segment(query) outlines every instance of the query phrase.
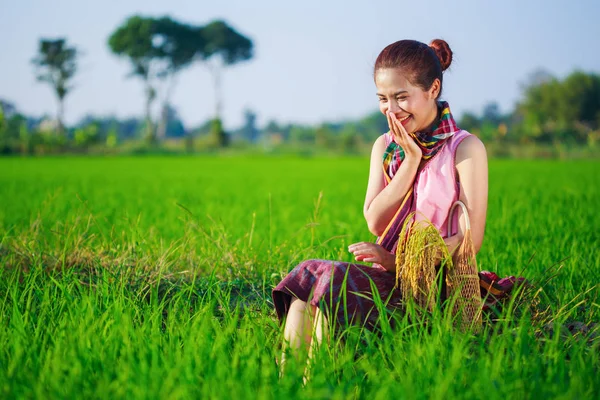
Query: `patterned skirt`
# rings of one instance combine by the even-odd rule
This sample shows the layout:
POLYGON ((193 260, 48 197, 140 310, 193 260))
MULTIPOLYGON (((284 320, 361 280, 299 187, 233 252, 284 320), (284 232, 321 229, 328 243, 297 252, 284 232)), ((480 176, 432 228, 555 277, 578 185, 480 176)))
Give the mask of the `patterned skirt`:
POLYGON ((379 318, 379 310, 375 303, 374 299, 381 299, 383 307, 392 312, 400 310, 401 292, 395 287, 395 274, 386 270, 378 264, 371 266, 326 260, 313 259, 302 262, 298 265, 274 288, 272 295, 278 318, 282 322, 289 309, 293 296, 314 306, 318 306, 325 315, 329 321, 335 321, 335 327, 342 327, 348 324, 361 323, 370 328, 374 327, 379 318))
MULTIPOLYGON (((319 259, 312 259, 300 263, 273 289, 272 296, 279 321, 282 322, 288 311, 293 297, 297 298, 321 309, 329 321, 335 321, 335 328, 343 327, 347 324, 363 323, 368 329, 374 327, 379 319, 379 310, 374 301, 378 297, 382 302, 389 316, 402 310, 400 289, 395 288, 395 274, 386 270, 378 264, 371 266, 319 259)), ((511 276, 503 278, 492 272, 480 270, 479 275, 482 309, 486 311, 496 308, 507 298, 515 287, 526 282, 524 278, 511 276)), ((443 280, 441 293, 445 293, 445 278, 443 280)), ((388 319, 393 325, 393 320, 388 319)))

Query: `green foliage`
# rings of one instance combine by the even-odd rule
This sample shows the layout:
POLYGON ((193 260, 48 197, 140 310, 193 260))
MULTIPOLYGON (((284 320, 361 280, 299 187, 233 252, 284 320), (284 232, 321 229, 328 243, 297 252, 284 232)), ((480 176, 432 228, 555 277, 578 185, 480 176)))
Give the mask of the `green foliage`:
POLYGON ((84 148, 90 145, 99 141, 100 131, 100 127, 98 122, 93 122, 81 127, 76 129, 74 133, 74 144, 79 147, 83 147, 84 148))
POLYGON ((113 124, 107 134, 106 139, 106 145, 109 149, 113 149, 117 147, 119 140, 118 136, 118 132, 116 124, 113 124))
POLYGON ((4 150, 7 146, 6 141, 7 143, 7 126, 6 121, 4 115, 4 111, 2 106, 0 103, 0 154, 1 154, 6 151, 4 150))
POLYGON ((21 127, 26 124, 26 120, 24 116, 20 114, 14 114, 8 118, 3 118, 3 122, 0 127, 0 154, 8 154, 16 151, 19 146, 19 138, 21 127))
MULTIPOLYGON (((0 209, 0 353, 0 397, 5 398, 360 398, 481 398, 482 393, 491 398, 593 398, 600 390, 598 340, 544 328, 529 315, 504 310, 501 321, 477 336, 457 333, 437 313, 425 325, 400 318, 397 329, 374 334, 351 328, 317 352, 309 384, 302 386, 303 365, 291 359, 286 375, 279 379, 275 358, 280 356, 282 329, 272 307, 271 288, 293 267, 308 257, 352 261, 346 247, 352 242, 372 240, 361 213, 369 161, 365 158, 306 159, 285 157, 174 157, 102 158, 89 157, 0 159, 0 199, 8 199, 0 209)), ((600 321, 598 278, 600 261, 596 254, 598 214, 592 205, 600 194, 597 179, 598 162, 493 161, 490 165, 490 197, 485 241, 478 258, 480 268, 506 275, 525 275, 536 288, 556 325, 575 320, 600 321)))
POLYGON ((161 113, 161 118, 157 133, 158 138, 162 140, 166 137, 171 121, 168 119, 172 109, 169 105, 169 101, 173 90, 176 74, 186 67, 190 65, 198 53, 204 46, 203 39, 200 33, 200 28, 193 27, 189 25, 180 23, 168 17, 163 17, 154 21, 153 42, 157 47, 158 53, 157 57, 163 64, 162 68, 158 71, 157 76, 161 80, 166 81, 166 88, 161 113))
POLYGON ((244 124, 239 133, 246 140, 251 143, 255 143, 258 139, 259 135, 259 130, 256 124, 257 116, 255 112, 247 108, 244 112, 244 124))
POLYGON ((297 144, 306 143, 313 144, 315 141, 316 133, 314 129, 309 127, 292 126, 289 131, 289 137, 292 142, 297 144))
POLYGON ((221 79, 222 71, 225 67, 251 59, 253 55, 253 42, 248 38, 238 32, 222 20, 216 20, 203 27, 200 31, 203 38, 203 47, 199 53, 201 59, 205 61, 212 75, 215 94, 215 115, 214 117, 217 121, 222 119, 221 79))
MULTIPOLYGON (((44 153, 88 148, 101 137, 108 149, 114 149, 136 135, 145 140, 144 149, 152 151, 164 151, 160 141, 168 137, 181 139, 186 142, 177 146, 188 151, 194 149, 194 136, 210 134, 212 138, 201 138, 202 148, 215 146, 225 147, 231 139, 223 129, 221 113, 220 83, 222 68, 253 58, 254 45, 252 41, 222 20, 215 20, 203 27, 182 23, 167 16, 156 18, 134 15, 129 18, 109 36, 108 45, 113 53, 128 60, 132 67, 131 75, 142 79, 145 86, 146 102, 145 121, 132 120, 123 122, 108 135, 106 125, 99 126, 97 133, 89 133, 81 124, 73 129, 73 143, 66 136, 58 139, 34 132, 20 133, 25 119, 27 131, 36 127, 31 118, 15 117, 16 112, 10 111, 10 117, 0 115, 0 153, 44 153), (188 134, 169 101, 175 75, 196 61, 205 62, 214 76, 216 107, 215 117, 188 134), (160 124, 154 124, 150 108, 161 90, 164 92, 160 124), (42 145, 42 151, 36 151, 37 143, 42 145)), ((533 73, 524 87, 523 98, 512 112, 502 114, 497 103, 493 102, 484 105, 481 113, 466 112, 459 120, 459 126, 478 136, 487 144, 492 156, 506 156, 521 154, 567 157, 571 152, 597 157, 597 144, 600 139, 600 74, 577 71, 560 80, 543 71, 533 73)), ((248 142, 257 143, 261 133, 260 149, 279 150, 286 146, 304 153, 336 151, 351 153, 367 153, 375 139, 388 130, 387 122, 380 112, 376 111, 362 118, 338 123, 324 123, 314 126, 270 122, 261 132, 255 125, 256 116, 252 113, 246 115, 246 126, 232 132, 231 138, 235 144, 240 137, 248 142)), ((41 39, 39 54, 33 61, 38 69, 40 80, 54 85, 59 99, 59 131, 64 131, 62 123, 62 100, 71 89, 68 83, 75 73, 78 50, 67 46, 65 39, 51 40, 41 39)))
POLYGON ((465 112, 461 117, 458 122, 458 123, 461 128, 473 133, 478 129, 480 125, 480 121, 478 117, 474 113, 470 112, 465 112))
POLYGON ((76 59, 77 61, 78 52, 76 48, 67 46, 66 39, 59 39, 53 40, 45 39, 41 39, 39 43, 39 53, 32 61, 38 72, 37 79, 42 82, 45 82, 51 85, 59 99, 62 100, 72 88, 68 83, 74 76, 77 70, 76 59))
POLYGON ((145 138, 150 142, 154 142, 154 137, 155 133, 150 112, 152 103, 156 97, 156 90, 153 82, 158 72, 154 66, 161 55, 160 51, 155 45, 153 41, 155 26, 155 19, 135 15, 129 18, 110 35, 108 42, 111 51, 117 55, 128 59, 132 67, 131 76, 136 76, 143 80, 145 87, 146 102, 145 113, 145 138))
POLYGON ((359 133, 363 141, 368 143, 372 143, 378 136, 384 133, 389 131, 386 118, 378 111, 376 111, 355 122, 357 132, 359 133))
POLYGON ((333 132, 325 123, 316 129, 315 134, 315 146, 322 148, 329 148, 333 147, 335 138, 333 132))
POLYGON ((29 154, 33 153, 34 147, 31 133, 27 126, 27 124, 24 120, 21 124, 19 131, 19 137, 20 149, 22 154, 29 154))
POLYGON ((211 123, 211 131, 210 135, 211 135, 215 143, 220 147, 227 147, 229 144, 229 135, 225 131, 223 127, 222 122, 220 118, 214 118, 211 123))
MULTIPOLYGON (((203 39, 198 29, 189 25, 180 23, 168 17, 163 17, 158 19, 136 15, 129 18, 113 32, 108 41, 109 46, 115 54, 128 59, 132 66, 132 75, 141 78, 145 84, 146 100, 146 108, 145 139, 152 145, 156 140, 156 134, 150 111, 151 106, 157 95, 157 81, 171 79, 180 71, 191 64, 196 55, 203 47, 203 39)), ((164 116, 159 134, 163 139, 167 129, 167 116, 164 116)), ((166 97, 167 101, 173 86, 169 86, 166 97)), ((169 106, 165 103, 163 109, 169 106)))
POLYGON ((538 140, 548 142, 556 141, 586 143, 591 132, 600 129, 600 75, 575 71, 562 81, 555 78, 549 77, 540 82, 535 82, 525 88, 524 98, 517 107, 517 111, 522 117, 522 131, 538 140))
POLYGON ((201 35, 204 40, 204 47, 202 53, 203 59, 210 59, 216 57, 220 58, 225 65, 231 65, 251 59, 253 55, 253 43, 249 38, 241 34, 222 20, 217 20, 210 23, 201 29, 201 35))
POLYGON ((57 97, 59 106, 57 114, 57 118, 60 133, 64 133, 63 112, 63 102, 65 97, 73 88, 71 82, 77 70, 77 60, 79 53, 75 47, 69 47, 66 42, 65 38, 55 40, 47 39, 40 39, 39 44, 38 54, 32 61, 36 69, 37 75, 37 79, 50 85, 54 91, 57 97))
POLYGON ((358 153, 360 149, 361 141, 360 132, 356 128, 354 124, 346 124, 342 130, 339 135, 339 144, 340 148, 343 152, 351 154, 358 153))
POLYGON ((110 35, 108 44, 112 52, 119 56, 128 58, 131 63, 133 68, 131 73, 144 79, 148 79, 150 75, 151 64, 160 53, 153 43, 154 25, 154 19, 135 15, 129 18, 110 35))
POLYGON ((204 46, 204 39, 201 33, 201 28, 196 27, 176 21, 169 17, 163 17, 153 21, 152 38, 152 42, 156 47, 157 57, 164 59, 166 66, 158 73, 165 75, 178 73, 182 68, 189 66, 204 46))
MULTIPOLYGON (((221 20, 214 21, 205 26, 195 26, 184 24, 165 16, 157 19, 135 15, 129 18, 110 36, 108 43, 113 53, 129 59, 133 67, 132 74, 139 77, 144 81, 146 93, 146 130, 145 137, 149 144, 154 144, 157 138, 150 112, 151 106, 157 95, 157 81, 166 81, 165 102, 162 106, 161 122, 158 128, 158 137, 164 139, 168 126, 168 102, 173 88, 174 76, 184 68, 192 64, 194 60, 215 60, 212 69, 215 81, 218 82, 221 67, 247 60, 252 57, 252 42, 221 20)), ((219 136, 218 143, 226 143, 225 136, 217 132, 219 136)), ((216 112, 215 118, 220 120, 220 113, 216 112)), ((216 82, 215 87, 218 93, 219 88, 216 82)), ((220 98, 216 101, 220 108, 220 98)))

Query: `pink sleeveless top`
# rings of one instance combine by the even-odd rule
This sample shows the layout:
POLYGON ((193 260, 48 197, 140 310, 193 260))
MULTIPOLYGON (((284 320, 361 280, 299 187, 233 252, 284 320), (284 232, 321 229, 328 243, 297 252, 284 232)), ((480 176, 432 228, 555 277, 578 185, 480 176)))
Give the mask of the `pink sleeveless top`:
MULTIPOLYGON (((457 179, 455 164, 456 149, 461 142, 471 134, 464 130, 460 130, 447 140, 442 148, 417 174, 414 184, 414 199, 412 211, 416 211, 416 221, 427 219, 439 230, 442 237, 447 238, 448 215, 452 204, 459 199, 460 191, 460 185, 457 179)), ((386 146, 390 144, 392 137, 389 132, 385 134, 386 140, 386 146)), ((453 227, 457 227, 458 212, 454 215, 453 227)), ((457 228, 453 228, 452 234, 457 233, 457 228)))

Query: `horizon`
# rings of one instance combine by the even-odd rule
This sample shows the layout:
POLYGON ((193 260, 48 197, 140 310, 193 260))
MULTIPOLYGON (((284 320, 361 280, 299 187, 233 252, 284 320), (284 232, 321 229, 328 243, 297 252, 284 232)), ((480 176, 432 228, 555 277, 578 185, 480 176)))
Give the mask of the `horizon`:
MULTIPOLYGON (((223 76, 224 125, 228 130, 242 125, 244 109, 257 113, 257 125, 262 127, 272 120, 282 124, 316 124, 360 119, 378 109, 372 77, 372 66, 379 51, 389 43, 406 37, 429 43, 434 38, 446 39, 453 51, 455 59, 444 77, 444 96, 457 117, 468 111, 479 115, 486 104, 496 102, 504 114, 512 109, 520 97, 520 86, 535 71, 542 69, 560 79, 576 70, 598 73, 600 65, 600 54, 589 50, 595 48, 594 37, 600 37, 600 27, 595 22, 600 5, 592 0, 570 4, 565 1, 519 3, 513 0, 499 4, 469 4, 462 2, 447 9, 448 5, 437 0, 433 8, 423 4, 407 4, 401 8, 411 14, 406 21, 365 2, 354 2, 350 7, 340 1, 323 4, 313 1, 302 4, 281 4, 269 1, 255 2, 252 6, 240 1, 218 4, 198 5, 188 1, 174 1, 166 5, 155 0, 144 2, 137 0, 113 7, 99 2, 82 4, 72 0, 60 0, 51 5, 34 0, 1 5, 0 43, 9 62, 0 63, 0 98, 13 103, 21 113, 33 116, 55 116, 56 101, 50 87, 36 81, 31 59, 35 56, 39 38, 63 38, 83 52, 75 80, 76 88, 66 98, 66 125, 73 125, 86 116, 129 118, 142 118, 144 101, 141 80, 126 77, 130 68, 128 62, 111 54, 107 45, 108 35, 133 14, 155 16, 169 15, 178 20, 200 25, 220 17, 254 41, 256 55, 250 61, 225 69, 223 76), (431 9, 446 11, 453 27, 440 26, 440 13, 431 9), (343 6, 341 18, 337 9, 343 6)), ((212 117, 214 106, 213 88, 206 68, 197 63, 181 73, 171 103, 187 128, 198 126, 212 117)), ((153 115, 158 115, 156 102, 153 115)))

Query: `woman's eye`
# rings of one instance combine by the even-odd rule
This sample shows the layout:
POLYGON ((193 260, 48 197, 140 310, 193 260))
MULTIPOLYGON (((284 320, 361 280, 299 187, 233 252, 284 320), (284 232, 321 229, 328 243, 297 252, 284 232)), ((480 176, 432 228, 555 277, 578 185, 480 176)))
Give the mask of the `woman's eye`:
POLYGON ((385 102, 388 100, 384 98, 379 98, 379 101, 381 102, 385 102))

